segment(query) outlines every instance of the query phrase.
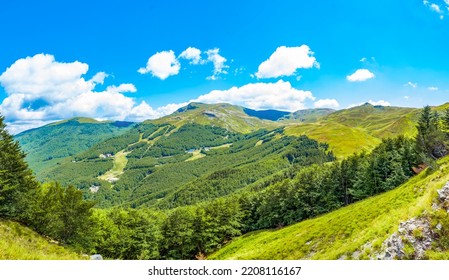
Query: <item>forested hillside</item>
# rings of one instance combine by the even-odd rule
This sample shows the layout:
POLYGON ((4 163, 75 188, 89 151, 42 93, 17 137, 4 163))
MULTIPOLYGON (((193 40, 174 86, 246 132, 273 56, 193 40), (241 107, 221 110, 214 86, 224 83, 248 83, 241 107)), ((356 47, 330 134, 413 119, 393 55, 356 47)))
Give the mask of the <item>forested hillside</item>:
POLYGON ((44 170, 55 166, 65 158, 75 155, 91 147, 96 143, 100 142, 123 133, 129 129, 132 123, 126 122, 100 122, 93 119, 83 118, 72 118, 72 119, 50 124, 39 128, 26 131, 14 136, 18 140, 22 148, 27 154, 26 159, 32 170, 37 174, 44 170))

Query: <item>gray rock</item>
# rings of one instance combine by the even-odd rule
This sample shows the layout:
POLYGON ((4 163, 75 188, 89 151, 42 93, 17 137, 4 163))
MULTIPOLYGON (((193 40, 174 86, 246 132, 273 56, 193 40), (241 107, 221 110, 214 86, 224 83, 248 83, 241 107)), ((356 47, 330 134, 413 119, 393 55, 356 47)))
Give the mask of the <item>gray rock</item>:
POLYGON ((91 255, 90 258, 92 260, 103 260, 102 255, 98 254, 93 254, 95 255, 91 255))

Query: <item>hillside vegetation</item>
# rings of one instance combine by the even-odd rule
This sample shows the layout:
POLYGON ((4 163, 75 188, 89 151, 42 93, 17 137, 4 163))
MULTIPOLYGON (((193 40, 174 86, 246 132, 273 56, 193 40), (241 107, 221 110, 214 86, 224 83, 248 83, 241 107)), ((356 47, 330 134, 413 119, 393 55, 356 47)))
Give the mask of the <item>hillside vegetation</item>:
POLYGON ((37 174, 47 169, 55 166, 67 157, 73 156, 91 147, 96 143, 101 142, 107 139, 120 134, 128 130, 132 124, 127 122, 100 122, 93 119, 85 118, 74 118, 54 123, 35 129, 22 132, 14 137, 18 140, 22 148, 27 154, 26 160, 33 171, 37 174))
POLYGON ((0 259, 17 260, 67 260, 86 259, 86 258, 61 246, 57 245, 55 241, 51 241, 45 238, 28 228, 16 222, 0 220, 0 259))
MULTIPOLYGON (((440 168, 431 174, 424 172, 397 188, 386 193, 375 196, 313 219, 307 220, 279 230, 273 230, 254 232, 235 239, 232 243, 208 257, 212 259, 350 259, 354 258, 365 259, 376 258, 382 251, 383 242, 394 233, 398 231, 399 223, 420 216, 430 217, 435 211, 431 205, 436 202, 437 190, 442 188, 449 180, 449 156, 439 162, 440 168)), ((435 245, 427 253, 428 258, 439 258, 443 256, 440 248, 435 245)), ((434 227, 441 222, 442 217, 434 216, 432 223, 434 227)), ((439 229, 434 228, 435 232, 447 231, 449 228, 439 229)), ((413 251, 410 251, 408 257, 413 257, 413 251)), ((444 251, 447 255, 449 248, 445 247, 444 251)), ((447 225, 447 221, 442 224, 447 225)))
POLYGON ((326 115, 320 118, 315 122, 303 124, 291 124, 285 128, 286 135, 307 135, 313 139, 330 144, 331 149, 337 157, 343 158, 353 153, 361 150, 370 151, 384 138, 393 137, 401 135, 411 137, 416 134, 416 129, 415 124, 419 114, 419 109, 381 106, 374 106, 368 103, 363 105, 344 110, 340 110, 326 115))

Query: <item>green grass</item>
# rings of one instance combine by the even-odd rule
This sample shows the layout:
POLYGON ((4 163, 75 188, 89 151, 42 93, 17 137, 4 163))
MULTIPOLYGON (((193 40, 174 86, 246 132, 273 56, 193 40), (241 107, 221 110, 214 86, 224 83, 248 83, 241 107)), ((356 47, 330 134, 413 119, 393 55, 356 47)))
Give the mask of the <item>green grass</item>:
POLYGON ((30 229, 15 222, 10 221, 0 220, 0 260, 70 260, 87 259, 63 247, 53 243, 39 235, 30 229))
POLYGON ((197 160, 206 156, 205 154, 201 153, 201 150, 195 150, 194 152, 193 150, 192 156, 189 158, 184 161, 192 161, 197 160))
POLYGON ((124 172, 124 170, 128 162, 128 160, 126 156, 130 152, 120 151, 114 157, 113 165, 112 169, 108 171, 104 174, 98 177, 101 180, 108 181, 110 182, 111 180, 118 179, 124 172))
POLYGON ((369 151, 379 144, 383 138, 394 137, 401 135, 412 137, 417 134, 416 125, 416 121, 419 116, 420 109, 409 108, 374 106, 368 104, 348 109, 337 111, 321 118, 318 122, 301 124, 289 124, 285 129, 285 135, 300 135, 304 134, 315 140, 328 143, 331 149, 338 158, 343 158, 361 150, 369 151))
POLYGON ((352 154, 355 152, 359 152, 363 149, 368 151, 372 149, 380 143, 380 139, 372 136, 360 129, 349 127, 345 125, 334 122, 321 122, 317 123, 313 123, 288 126, 285 129, 285 134, 294 136, 305 135, 318 141, 328 143, 331 149, 338 158, 343 158, 352 154))
POLYGON ((324 118, 327 121, 332 121, 352 127, 356 127, 365 131, 372 136, 380 138, 394 136, 400 134, 412 134, 415 130, 415 126, 412 122, 408 122, 408 120, 415 120, 419 114, 420 109, 410 108, 395 107, 373 106, 369 104, 360 106, 338 111, 329 115, 324 118), (397 130, 389 130, 390 126, 402 119, 402 126, 397 126, 397 130))
MULTIPOLYGON (((432 202, 436 196, 436 191, 449 181, 449 156, 440 161, 441 166, 438 170, 429 175, 424 171, 396 189, 351 205, 325 215, 312 219, 278 230, 268 230, 250 233, 238 238, 217 252, 211 255, 208 259, 327 259, 352 258, 354 252, 360 252, 359 258, 374 257, 370 252, 363 252, 364 245, 369 245, 369 250, 374 252, 379 250, 383 241, 398 229, 399 223, 427 212, 432 212, 432 202)), ((445 253, 430 253, 429 258, 441 258, 445 253)))

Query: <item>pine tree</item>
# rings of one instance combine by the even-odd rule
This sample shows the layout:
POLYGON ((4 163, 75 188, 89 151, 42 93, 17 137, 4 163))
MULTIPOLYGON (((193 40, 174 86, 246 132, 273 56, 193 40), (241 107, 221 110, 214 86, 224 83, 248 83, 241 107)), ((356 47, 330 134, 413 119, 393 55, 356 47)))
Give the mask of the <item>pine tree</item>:
POLYGON ((4 121, 4 117, 0 115, 0 217, 5 217, 22 221, 27 223, 31 218, 32 208, 36 205, 35 200, 35 195, 39 184, 34 180, 32 173, 24 159, 25 155, 21 150, 19 145, 7 131, 4 121))
POLYGON ((440 118, 437 112, 432 113, 430 106, 426 106, 422 111, 417 127, 418 131, 416 138, 416 148, 422 159, 425 162, 430 160, 430 164, 437 159, 444 156, 448 153, 445 141, 445 136, 443 131, 439 129, 439 124, 440 118))

